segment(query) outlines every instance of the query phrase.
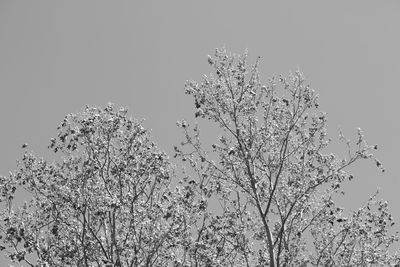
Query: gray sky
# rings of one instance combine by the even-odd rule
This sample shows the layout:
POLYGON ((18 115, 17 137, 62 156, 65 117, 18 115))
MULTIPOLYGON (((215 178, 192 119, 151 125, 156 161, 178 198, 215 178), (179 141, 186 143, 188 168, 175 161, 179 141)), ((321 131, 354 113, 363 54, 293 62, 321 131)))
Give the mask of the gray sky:
MULTIPOLYGON (((21 144, 26 143, 39 155, 50 156, 46 149, 50 138, 56 134, 56 127, 66 114, 77 112, 86 104, 104 106, 109 102, 128 107, 133 117, 146 118, 145 126, 152 129, 153 135, 160 147, 172 153, 172 145, 181 141, 182 137, 175 124, 178 119, 193 120, 193 100, 184 94, 183 86, 187 79, 198 79, 211 71, 207 63, 207 54, 212 54, 215 48, 225 45, 231 51, 241 53, 247 48, 251 59, 262 56, 261 69, 264 81, 274 74, 286 74, 299 68, 320 96, 321 109, 328 113, 329 135, 335 139, 339 125, 349 137, 355 137, 356 127, 361 127, 370 143, 378 143, 380 148, 377 155, 387 170, 383 175, 369 163, 358 164, 355 169, 356 179, 347 187, 349 193, 342 200, 348 207, 358 207, 377 187, 381 188, 381 197, 388 200, 400 230, 398 156, 400 149, 400 127, 398 118, 400 63, 400 1, 376 1, 296 1, 124 1, 0 1, 0 175, 16 168, 16 160, 22 157, 21 144)), ((334 146, 331 151, 344 152, 334 146)))

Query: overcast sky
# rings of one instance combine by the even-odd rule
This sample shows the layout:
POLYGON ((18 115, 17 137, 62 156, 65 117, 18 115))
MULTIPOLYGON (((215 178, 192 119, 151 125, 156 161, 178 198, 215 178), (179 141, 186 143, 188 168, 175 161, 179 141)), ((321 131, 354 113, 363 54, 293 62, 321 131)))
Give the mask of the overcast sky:
MULTIPOLYGON (((262 80, 266 80, 274 74, 286 74, 299 68, 305 75, 309 83, 320 95, 321 109, 328 113, 329 135, 336 139, 339 125, 350 138, 355 136, 356 128, 361 127, 370 143, 379 145, 378 158, 383 161, 386 171, 383 175, 372 164, 362 163, 355 167, 356 178, 347 188, 349 193, 342 200, 350 207, 359 207, 379 186, 382 197, 388 200, 400 231, 399 157, 400 147, 399 93, 400 63, 400 1, 345 1, 220 1, 52 1, 1 1, 0 8, 0 175, 16 168, 16 160, 22 157, 21 145, 26 142, 37 155, 51 156, 46 150, 50 138, 56 134, 56 128, 66 114, 80 111, 86 104, 104 106, 109 102, 128 108, 135 118, 146 118, 145 126, 151 129, 155 140, 167 153, 172 153, 172 146, 183 139, 174 122, 181 119, 193 120, 194 103, 184 94, 183 85, 188 78, 197 80, 211 71, 207 63, 207 55, 213 53, 215 48, 224 46, 232 52, 242 53, 247 47, 251 61, 261 55, 262 80)), ((345 151, 333 146, 335 152, 345 151)))

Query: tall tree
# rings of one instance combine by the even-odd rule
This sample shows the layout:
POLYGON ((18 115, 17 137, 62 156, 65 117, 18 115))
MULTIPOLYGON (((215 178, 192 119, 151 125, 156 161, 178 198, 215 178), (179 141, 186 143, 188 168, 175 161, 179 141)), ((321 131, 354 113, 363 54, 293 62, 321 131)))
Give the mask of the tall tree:
POLYGON ((273 77, 265 86, 260 82, 259 58, 251 68, 247 64, 247 54, 235 55, 229 53, 224 49, 217 49, 214 56, 209 56, 208 61, 214 72, 211 76, 205 76, 202 82, 188 81, 186 85, 186 93, 193 96, 196 108, 195 117, 210 120, 218 125, 221 130, 220 138, 208 149, 201 143, 199 126, 190 127, 186 120, 178 123, 186 135, 181 147, 175 147, 177 157, 189 163, 192 172, 187 174, 186 180, 196 194, 195 201, 204 208, 196 214, 197 222, 192 228, 193 237, 187 255, 191 266, 386 266, 399 264, 399 255, 389 253, 389 247, 398 240, 397 234, 393 235, 389 230, 394 224, 388 210, 387 202, 377 199, 375 194, 360 208, 346 217, 344 211, 335 202, 343 193, 343 181, 353 179, 353 175, 346 170, 358 160, 368 159, 383 172, 382 164, 371 153, 377 146, 368 144, 359 128, 354 145, 341 134, 339 138, 345 145, 348 155, 342 159, 327 151, 330 141, 327 137, 326 126, 326 113, 320 112, 316 93, 307 84, 299 70, 287 78, 283 76, 273 77), (219 211, 211 207, 219 205, 219 211))
POLYGON ((1 249, 15 262, 22 262, 30 266, 165 266, 176 259, 176 248, 180 242, 176 239, 185 233, 186 223, 185 207, 176 202, 175 194, 169 189, 173 171, 166 155, 158 149, 141 123, 128 117, 126 109, 115 110, 112 104, 103 109, 88 107, 79 113, 66 116, 59 128, 58 137, 52 139, 49 148, 61 156, 59 161, 51 162, 36 157, 30 152, 26 151, 17 171, 6 177, 1 177, 1 201, 6 205, 1 214, 1 249), (31 199, 18 207, 14 203, 16 194, 31 199))

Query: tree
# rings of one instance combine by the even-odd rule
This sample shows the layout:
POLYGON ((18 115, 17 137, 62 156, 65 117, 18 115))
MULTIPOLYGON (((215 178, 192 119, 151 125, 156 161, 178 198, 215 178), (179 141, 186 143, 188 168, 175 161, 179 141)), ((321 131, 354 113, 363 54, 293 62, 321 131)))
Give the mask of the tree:
POLYGON ((193 240, 189 251, 191 266, 387 266, 399 264, 399 255, 388 253, 388 248, 399 239, 397 234, 392 235, 390 229, 394 224, 388 210, 387 202, 377 199, 375 194, 359 209, 346 217, 343 209, 335 204, 335 200, 343 194, 342 185, 345 180, 352 180, 353 175, 346 170, 358 160, 369 159, 383 172, 382 164, 371 153, 377 146, 369 146, 359 128, 354 145, 341 134, 339 138, 345 145, 349 156, 342 159, 333 154, 325 154, 330 142, 326 132, 326 114, 320 111, 316 93, 306 83, 302 74, 298 71, 288 77, 280 76, 271 78, 266 86, 262 85, 259 75, 259 58, 251 68, 247 67, 247 55, 231 55, 224 49, 217 49, 213 57, 209 56, 208 61, 215 73, 209 77, 205 76, 202 82, 188 81, 186 85, 186 93, 193 96, 196 108, 195 117, 212 121, 218 125, 222 133, 211 149, 207 149, 201 142, 199 125, 192 127, 185 121, 178 122, 186 137, 181 147, 175 147, 177 157, 188 163, 193 174, 186 174, 196 196, 196 201, 203 204, 202 212, 196 214, 197 224, 192 228, 193 240), (220 205, 220 210, 211 209, 211 205, 220 205), (280 91, 284 96, 277 96, 280 91))
POLYGON ((174 193, 168 188, 174 172, 166 154, 158 149, 140 122, 127 117, 127 109, 116 110, 110 103, 105 109, 87 107, 80 113, 66 116, 59 128, 58 137, 52 139, 49 148, 62 158, 57 162, 48 162, 35 156, 26 150, 17 171, 6 177, 1 177, 1 201, 6 205, 1 215, 1 250, 6 251, 12 262, 23 262, 30 266, 165 266, 176 259, 175 253, 185 231, 185 213, 188 209, 177 202, 178 193, 174 193), (18 208, 13 204, 17 191, 23 192, 24 196, 29 195, 31 199, 18 208))
POLYGON ((359 210, 347 215, 335 202, 343 193, 343 182, 354 178, 347 168, 360 160, 370 160, 383 172, 382 164, 371 154, 378 146, 368 144, 359 129, 354 145, 341 134, 339 138, 345 145, 349 156, 342 159, 333 154, 326 154, 330 140, 326 132, 326 114, 320 112, 316 94, 306 83, 301 73, 297 72, 286 78, 281 76, 270 79, 266 87, 260 82, 258 61, 249 69, 247 65, 247 55, 231 55, 224 49, 217 49, 215 55, 207 60, 216 73, 198 83, 191 81, 186 84, 186 93, 193 96, 196 108, 195 117, 212 121, 221 129, 221 135, 209 149, 201 142, 199 125, 192 127, 185 121, 177 122, 184 132, 184 140, 179 147, 175 146, 175 157, 182 160, 182 178, 178 175, 166 154, 159 150, 139 121, 129 118, 126 109, 117 110, 111 104, 104 108, 86 107, 81 113, 68 115, 58 128, 58 136, 52 139, 49 148, 59 157, 53 163, 37 157, 24 146, 25 152, 17 170, 8 176, 0 177, 0 200, 4 207, 0 215, 0 248, 14 262, 23 262, 30 266, 163 266, 186 267, 197 266, 385 266, 399 264, 400 257, 388 250, 398 239, 397 234, 392 234, 393 220, 388 210, 388 204, 374 194, 359 210), (30 196, 30 200, 18 206, 18 198, 22 194, 30 196))

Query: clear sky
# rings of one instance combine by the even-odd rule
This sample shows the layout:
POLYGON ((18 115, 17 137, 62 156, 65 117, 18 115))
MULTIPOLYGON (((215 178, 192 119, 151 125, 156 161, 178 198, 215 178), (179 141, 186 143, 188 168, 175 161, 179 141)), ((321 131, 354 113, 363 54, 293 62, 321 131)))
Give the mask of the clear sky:
MULTIPOLYGON (((399 157, 400 149, 399 91, 400 65, 400 1, 337 0, 333 1, 234 1, 230 0, 174 1, 52 1, 11 1, 1 0, 0 8, 0 175, 16 168, 16 160, 22 157, 21 145, 26 142, 37 155, 51 156, 46 150, 50 138, 56 134, 56 128, 67 113, 75 113, 87 104, 103 106, 110 102, 127 107, 135 118, 146 118, 145 126, 151 130, 160 147, 172 154, 172 145, 181 141, 182 137, 174 123, 180 119, 193 120, 194 103, 183 91, 186 79, 198 79, 211 71, 207 63, 207 54, 212 54, 215 48, 225 45, 228 50, 241 53, 247 48, 251 59, 262 56, 261 70, 264 81, 274 74, 286 74, 299 68, 320 96, 321 109, 328 113, 329 135, 336 139, 339 125, 349 137, 355 137, 356 127, 361 127, 371 144, 379 144, 378 158, 385 164, 386 172, 382 174, 370 164, 358 164, 354 170, 356 178, 347 188, 349 193, 342 200, 348 207, 357 207, 380 186, 381 197, 388 200, 400 231, 399 157)), ((331 151, 344 152, 339 147, 333 146, 331 151)))

